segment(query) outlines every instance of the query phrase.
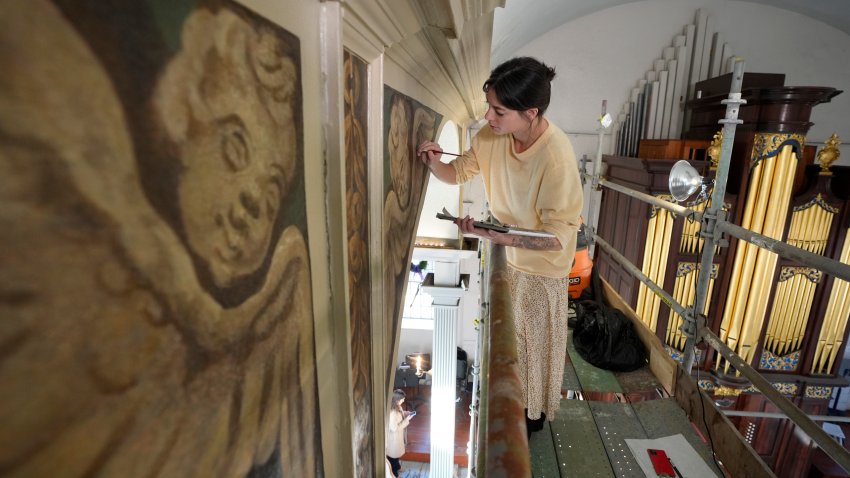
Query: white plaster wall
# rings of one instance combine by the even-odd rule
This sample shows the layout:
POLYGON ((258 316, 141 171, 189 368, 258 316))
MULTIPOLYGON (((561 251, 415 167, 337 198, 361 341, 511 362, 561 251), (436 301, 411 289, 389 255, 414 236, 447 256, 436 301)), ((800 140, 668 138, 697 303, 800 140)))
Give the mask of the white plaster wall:
MULTIPOLYGON (((811 119, 814 124, 808 135, 808 144, 819 144, 836 131, 845 143, 850 140, 850 36, 825 24, 786 10, 764 5, 739 1, 701 0, 644 0, 606 9, 571 21, 545 33, 509 56, 534 56, 555 67, 558 75, 553 82, 553 96, 548 115, 553 122, 569 133, 578 157, 595 155, 597 146, 596 126, 603 99, 608 99, 608 112, 617 113, 638 79, 643 78, 655 60, 688 23, 692 23, 698 8, 702 8, 714 19, 715 31, 721 31, 736 53, 745 59, 745 71, 767 73, 785 73, 788 86, 830 86, 846 91, 828 103, 815 106, 811 119)), ((850 166, 850 153, 845 153, 837 164, 850 166)), ((604 152, 608 154, 610 139, 606 137, 604 152)))
POLYGON ((397 359, 398 365, 403 361, 406 355, 419 352, 424 353, 432 353, 433 347, 433 330, 409 329, 403 329, 400 339, 397 359))
MULTIPOLYGON (((421 216, 417 231, 417 236, 423 236, 456 240, 459 236, 459 230, 456 225, 451 222, 436 218, 436 214, 445 208, 453 215, 457 217, 460 206, 460 186, 444 183, 432 175, 428 182, 421 216)), ((445 152, 460 152, 460 140, 457 125, 449 119, 441 127, 437 142, 445 152)), ((442 162, 449 162, 455 158, 445 155, 441 157, 442 162)))

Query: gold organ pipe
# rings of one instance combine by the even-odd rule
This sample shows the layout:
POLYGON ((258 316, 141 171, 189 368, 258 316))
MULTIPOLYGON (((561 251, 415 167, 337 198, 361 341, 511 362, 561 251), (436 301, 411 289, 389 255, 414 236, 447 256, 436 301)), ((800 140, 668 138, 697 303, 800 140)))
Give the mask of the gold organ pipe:
MULTIPOLYGON (((694 254, 700 254, 703 240, 700 235, 701 229, 701 223, 697 221, 693 221, 693 226, 692 245, 691 249, 694 254)), ((700 212, 704 212, 706 208, 707 201, 699 205, 700 206, 696 209, 700 212)))
POLYGON ((834 347, 830 351, 826 372, 830 371, 842 343, 843 343, 843 333, 847 323, 847 319, 850 314, 850 292, 846 288, 840 298, 842 305, 839 310, 838 320, 833 332, 833 339, 835 343, 834 347))
MULTIPOLYGON (((842 337, 848 311, 845 310, 843 315, 840 315, 841 309, 846 307, 840 304, 833 307, 834 302, 830 301, 827 313, 829 320, 829 328, 825 323, 823 327, 819 341, 819 347, 821 355, 820 368, 822 373, 828 373, 831 368, 836 353, 844 337, 842 337)), ((848 287, 842 287, 843 290, 835 291, 835 283, 832 295, 831 293, 831 299, 837 299, 846 303, 848 299, 848 287)))
MULTIPOLYGON (((693 301, 691 297, 693 294, 693 279, 695 275, 693 271, 683 277, 684 282, 682 292, 682 304, 692 305, 693 301)), ((677 338, 677 347, 681 350, 683 349, 686 338, 680 331, 677 331, 676 340, 677 338)))
MULTIPOLYGON (((663 235, 659 233, 665 221, 664 211, 659 208, 656 214, 655 228, 653 236, 653 241, 651 253, 649 261, 649 270, 647 275, 652 281, 657 283, 656 277, 657 277, 658 258, 661 246, 660 242, 663 235)), ((651 326, 653 321, 652 312, 652 304, 657 296, 648 289, 645 294, 643 307, 644 321, 651 330, 655 330, 651 326)))
MULTIPOLYGON (((831 350, 827 350, 827 344, 837 343, 835 350, 839 349, 843 338, 843 334, 850 312, 850 283, 840 279, 835 279, 833 285, 815 353, 815 362, 816 370, 820 373, 826 373, 831 369, 835 354, 831 350)), ((845 239, 841 255, 839 260, 846 264, 850 264, 850 228, 845 233, 845 239)))
POLYGON ((822 255, 825 251, 826 244, 828 240, 832 221, 833 214, 829 211, 819 207, 821 217, 820 228, 817 245, 815 252, 822 255))
POLYGON ((811 218, 812 214, 812 209, 810 208, 800 212, 801 228, 799 234, 796 238, 797 242, 796 246, 808 250, 808 230, 810 229, 812 221, 811 218))
POLYGON ((682 227, 682 236, 680 242, 680 253, 690 253, 690 248, 689 250, 688 243, 692 224, 687 217, 684 217, 682 227))
POLYGON ((813 370, 820 371, 828 356, 826 349, 826 344, 831 343, 834 339, 834 329, 840 321, 838 311, 842 306, 836 303, 836 299, 842 298, 846 290, 850 288, 846 282, 836 279, 833 284, 833 289, 832 289, 819 336, 814 357, 814 363, 813 370))
MULTIPOLYGON (((663 249, 664 231, 666 227, 668 216, 667 211, 659 208, 656 217, 655 233, 652 254, 650 261, 650 273, 649 277, 659 286, 663 286, 658 280, 658 271, 662 264, 662 260, 661 256, 663 249)), ((655 312, 653 312, 653 306, 656 301, 660 300, 658 296, 647 289, 644 307, 650 329, 655 330, 652 324, 656 322, 655 312)))
POLYGON ((819 212, 820 217, 820 221, 818 225, 818 229, 812 251, 817 254, 823 255, 828 238, 829 231, 831 220, 831 214, 827 211, 821 209, 819 212))
MULTIPOLYGON (((748 243, 744 241, 739 241, 729 284, 729 293, 727 298, 727 302, 720 328, 720 338, 728 344, 733 320, 733 316, 732 312, 737 305, 737 291, 742 288, 741 282, 744 276, 739 266, 744 262, 748 243)), ((741 227, 752 229, 752 221, 753 211, 755 204, 755 198, 749 195, 745 207, 741 227)), ((753 169, 751 181, 755 182, 759 181, 762 174, 762 164, 759 164, 753 169)), ((753 189, 751 184, 750 191, 753 189)))
POLYGON ((711 303, 710 299, 712 296, 715 278, 710 278, 706 298, 703 311, 704 315, 707 315, 710 310, 710 303, 711 303))
MULTIPOLYGON (((765 249, 759 248, 754 274, 753 287, 756 293, 753 301, 748 304, 743 323, 743 333, 739 341, 740 355, 749 362, 753 358, 760 335, 772 286, 770 279, 775 271, 778 255, 765 249)), ((763 234, 776 239, 781 239, 791 195, 794 174, 796 167, 796 156, 791 146, 785 146, 781 150, 775 163, 773 186, 770 191, 770 199, 767 204, 763 234)))
POLYGON ((807 236, 807 243, 805 249, 810 252, 814 252, 817 250, 819 237, 821 218, 821 208, 818 206, 813 206, 811 214, 811 221, 807 236))
POLYGON ((794 301, 791 312, 793 320, 789 329, 789 337, 785 347, 785 353, 794 350, 794 344, 799 329, 805 323, 806 317, 807 297, 809 293, 809 284, 811 283, 805 274, 797 274, 795 278, 797 285, 795 293, 793 297, 794 301))
POLYGON ((818 228, 820 220, 820 216, 819 212, 821 208, 817 206, 812 206, 809 215, 809 222, 805 237, 804 249, 814 253, 816 246, 816 242, 818 238, 818 228))
MULTIPOLYGON (((695 249, 696 239, 699 235, 699 230, 700 224, 696 221, 692 221, 685 217, 684 222, 687 228, 686 230, 687 236, 685 239, 686 243, 685 251, 690 254, 695 254, 695 249)), ((701 204, 691 206, 694 210, 702 212, 701 204)))
MULTIPOLYGON (((649 274, 650 265, 652 254, 652 249, 654 245, 655 229, 657 213, 648 220, 644 256, 642 268, 642 272, 646 275, 651 278, 649 274)), ((648 323, 645 319, 644 308, 644 303, 648 289, 646 285, 641 281, 639 287, 638 298, 635 307, 636 314, 640 317, 642 321, 648 325, 648 323)), ((649 206, 653 208, 655 206, 649 206)))
POLYGON ((799 247, 798 240, 799 236, 799 232, 801 225, 801 219, 803 211, 793 211, 792 214, 792 218, 787 237, 786 242, 792 245, 799 247))
POLYGON ((794 299, 791 291, 794 282, 790 282, 791 278, 788 278, 778 284, 769 326, 771 335, 770 339, 771 347, 771 351, 778 355, 783 332, 787 327, 788 318, 786 312, 789 307, 789 303, 794 299))
MULTIPOLYGON (((657 280, 655 281, 658 285, 663 287, 666 271, 667 258, 669 254, 670 245, 672 238, 674 219, 673 215, 665 210, 665 218, 662 243, 662 250, 658 259, 657 280)), ((652 294, 653 299, 651 316, 652 322, 651 330, 655 331, 657 323, 661 300, 660 295, 652 294)))
POLYGON ((694 254, 694 239, 698 234, 698 229, 699 225, 696 221, 692 221, 687 218, 683 219, 688 226, 687 231, 688 236, 687 237, 686 252, 690 254, 694 254))
POLYGON ((814 210, 812 214, 813 218, 813 222, 809 239, 810 243, 807 249, 811 252, 816 253, 820 247, 821 237, 824 218, 823 216, 824 210, 818 206, 813 206, 814 210))
POLYGON ((828 241, 832 222, 834 214, 826 210, 822 211, 823 216, 819 238, 818 246, 815 252, 822 255, 825 251, 826 245, 828 241))
MULTIPOLYGON (((732 322, 732 312, 737 304, 736 301, 737 295, 735 292, 742 287, 741 283, 743 275, 739 266, 743 263, 748 243, 744 241, 739 241, 739 247, 737 248, 732 272, 729 283, 729 293, 727 297, 727 302, 719 330, 721 339, 728 344, 728 339, 732 322)), ((751 229, 752 223, 753 210, 755 205, 755 198, 748 194, 748 199, 746 203, 742 220, 741 227, 751 229)), ((759 182, 762 174, 762 165, 760 162, 753 170, 751 176, 751 184, 749 190, 753 190, 752 184, 759 182)))
MULTIPOLYGON (((674 346, 673 337, 679 326, 678 321, 678 314, 671 308, 668 320, 668 325, 665 337, 665 342, 669 345, 674 346)), ((677 277, 674 283, 673 297, 678 303, 682 304, 681 296, 682 282, 682 277, 677 277)))
POLYGON ((781 307, 776 310, 779 322, 773 352, 777 355, 783 355, 783 348, 788 341, 788 337, 793 326, 794 316, 789 311, 794 307, 796 296, 797 288, 799 284, 796 280, 796 274, 787 279, 784 283, 783 291, 784 295, 781 307))
POLYGON ((788 286, 787 280, 779 283, 775 297, 773 309, 771 313, 765 337, 765 347, 775 352, 774 347, 780 333, 782 318, 779 312, 785 309, 785 302, 788 296, 787 291, 788 286))
POLYGON ((811 313, 815 291, 818 284, 807 279, 806 279, 806 289, 805 302, 802 308, 802 316, 792 346, 792 350, 796 350, 801 346, 811 313))
MULTIPOLYGON (((665 221, 664 210, 658 209, 656 216, 654 239, 650 260, 650 268, 648 277, 657 283, 657 272, 659 261, 659 256, 661 248, 661 241, 663 237, 663 225, 665 221)), ((658 296, 647 289, 644 300, 644 307, 645 321, 650 329, 653 330, 651 325, 653 321, 652 305, 658 296)))
POLYGON ((789 309, 784 311, 788 320, 785 321, 786 325, 783 329, 783 335, 779 350, 780 355, 784 355, 788 350, 793 340, 794 334, 797 328, 798 323, 801 319, 800 314, 800 310, 803 303, 803 296, 805 285, 802 281, 805 280, 800 274, 796 274, 790 279, 792 282, 792 287, 789 294, 791 303, 789 309))
MULTIPOLYGON (((727 343, 732 350, 736 351, 744 360, 749 361, 749 353, 741 351, 740 342, 746 333, 745 324, 745 317, 748 307, 749 294, 751 290, 760 291, 753 282, 753 278, 757 262, 759 247, 746 242, 744 259, 741 271, 742 282, 735 293, 736 297, 731 319, 732 319, 727 343)), ((764 220, 776 163, 775 158, 769 158, 761 161, 758 167, 763 168, 761 179, 755 186, 755 191, 751 193, 755 198, 755 205, 753 209, 751 225, 749 229, 755 232, 762 233, 764 229, 764 220)))
POLYGON ((816 245, 815 243, 818 237, 818 227, 820 219, 820 215, 819 212, 821 208, 818 206, 812 206, 808 215, 809 217, 809 221, 805 230, 805 236, 804 249, 810 252, 814 252, 816 245))

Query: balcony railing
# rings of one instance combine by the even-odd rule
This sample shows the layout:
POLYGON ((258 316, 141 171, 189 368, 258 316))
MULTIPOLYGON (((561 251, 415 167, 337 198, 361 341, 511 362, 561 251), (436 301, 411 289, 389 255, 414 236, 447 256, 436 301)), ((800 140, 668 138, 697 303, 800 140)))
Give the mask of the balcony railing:
POLYGON ((470 460, 470 476, 485 477, 522 477, 531 476, 530 458, 524 418, 524 406, 517 362, 517 349, 513 315, 507 273, 507 266, 504 247, 487 244, 484 251, 485 279, 482 294, 485 298, 483 320, 479 325, 481 350, 480 390, 478 407, 473 406, 472 427, 478 426, 478 432, 470 435, 472 441, 471 452, 474 456, 470 460), (473 445, 477 438, 477 446, 473 445))

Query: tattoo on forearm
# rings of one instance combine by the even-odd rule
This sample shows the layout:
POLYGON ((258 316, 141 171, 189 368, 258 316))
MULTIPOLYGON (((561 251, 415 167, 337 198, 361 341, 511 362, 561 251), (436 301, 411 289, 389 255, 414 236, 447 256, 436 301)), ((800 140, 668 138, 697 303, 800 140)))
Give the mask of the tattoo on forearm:
POLYGON ((554 237, 514 236, 508 236, 509 240, 507 245, 509 246, 528 249, 539 250, 560 250, 562 247, 558 239, 554 237))

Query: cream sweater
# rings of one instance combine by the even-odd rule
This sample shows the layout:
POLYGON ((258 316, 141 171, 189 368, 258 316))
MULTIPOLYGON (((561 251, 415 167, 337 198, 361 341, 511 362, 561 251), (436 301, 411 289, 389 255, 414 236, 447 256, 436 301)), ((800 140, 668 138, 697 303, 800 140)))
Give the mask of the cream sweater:
POLYGON ((514 148, 512 135, 496 135, 487 125, 473 138, 471 148, 453 162, 458 184, 466 182, 481 173, 492 215, 504 224, 513 224, 522 228, 543 230, 554 234, 564 248, 560 251, 542 251, 508 247, 506 253, 509 265, 523 272, 557 278, 568 277, 573 262, 583 200, 582 187, 573 148, 565 133, 550 122, 542 136, 526 151, 518 154, 514 148))

